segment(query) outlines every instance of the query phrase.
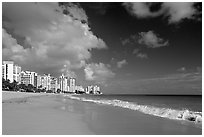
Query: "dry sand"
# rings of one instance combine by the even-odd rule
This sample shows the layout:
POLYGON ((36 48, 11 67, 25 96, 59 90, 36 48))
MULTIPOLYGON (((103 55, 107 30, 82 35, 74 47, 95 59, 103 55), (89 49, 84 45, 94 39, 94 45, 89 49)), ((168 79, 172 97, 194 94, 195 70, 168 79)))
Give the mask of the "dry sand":
POLYGON ((47 94, 48 95, 43 94, 38 94, 7 92, 3 92, 2 116, 2 127, 3 135, 49 135, 72 134, 94 134, 88 130, 84 123, 83 123, 80 115, 76 113, 66 113, 63 108, 60 102, 56 101, 55 98, 59 95, 47 94), (41 97, 40 95, 45 95, 41 97))
POLYGON ((43 95, 46 93, 32 93, 18 92, 4 91, 2 91, 2 99, 3 101, 12 99, 21 98, 35 96, 43 95))
POLYGON ((79 101, 70 99, 62 95, 46 94, 40 94, 34 97, 32 94, 18 93, 13 93, 3 92, 2 117, 2 127, 3 135, 21 135, 25 134, 30 135, 74 135, 72 134, 85 135, 93 134, 100 135, 125 135, 130 134, 134 135, 155 134, 178 134, 202 134, 202 130, 196 127, 195 125, 184 122, 165 119, 148 115, 135 111, 109 106, 79 101))

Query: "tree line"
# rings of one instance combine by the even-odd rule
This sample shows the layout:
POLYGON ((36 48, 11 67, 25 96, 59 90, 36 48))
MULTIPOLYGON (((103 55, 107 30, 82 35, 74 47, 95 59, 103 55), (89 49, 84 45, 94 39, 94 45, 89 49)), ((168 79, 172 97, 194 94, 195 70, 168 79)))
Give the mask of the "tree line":
POLYGON ((43 86, 36 88, 38 87, 36 87, 31 84, 25 85, 27 84, 21 84, 23 83, 19 84, 15 80, 12 82, 11 83, 9 79, 5 80, 6 79, 2 78, 2 90, 7 91, 14 91, 27 92, 31 92, 35 93, 39 92, 37 93, 42 92, 50 93, 54 92, 51 90, 47 90, 44 88, 41 87, 43 86))

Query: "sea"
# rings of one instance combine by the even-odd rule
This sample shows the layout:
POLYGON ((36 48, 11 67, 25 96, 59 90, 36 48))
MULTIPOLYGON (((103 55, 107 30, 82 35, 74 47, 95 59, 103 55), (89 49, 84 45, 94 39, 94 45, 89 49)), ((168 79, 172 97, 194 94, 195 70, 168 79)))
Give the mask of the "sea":
POLYGON ((185 121, 194 122, 198 127, 202 128, 202 95, 145 95, 123 94, 103 94, 101 95, 73 95, 69 96, 69 98, 86 102, 97 103, 97 104, 118 107, 131 110, 134 111, 138 111, 143 113, 146 114, 158 117, 160 117, 168 119, 185 121))

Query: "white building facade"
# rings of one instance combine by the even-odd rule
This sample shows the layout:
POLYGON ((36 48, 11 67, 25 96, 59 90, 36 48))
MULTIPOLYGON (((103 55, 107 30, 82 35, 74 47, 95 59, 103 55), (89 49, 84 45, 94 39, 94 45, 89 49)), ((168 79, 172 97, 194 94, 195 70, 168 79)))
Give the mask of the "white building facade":
POLYGON ((37 87, 37 73, 35 72, 25 71, 21 71, 21 83, 26 85, 31 84, 36 87, 37 87))
POLYGON ((76 83, 76 79, 74 78, 70 78, 70 83, 69 88, 70 86, 70 92, 75 92, 76 83))
POLYGON ((11 84, 12 83, 14 79, 13 80, 13 76, 14 62, 12 61, 3 61, 2 68, 2 77, 6 80, 10 80, 11 84))
POLYGON ((18 83, 20 84, 21 82, 21 67, 17 65, 14 65, 13 72, 13 80, 14 80, 18 83))
POLYGON ((69 81, 68 77, 65 77, 63 73, 59 78, 58 82, 59 86, 58 87, 62 92, 67 93, 65 92, 70 92, 69 84, 68 86, 69 81))
POLYGON ((47 75, 43 74, 45 75, 41 76, 41 82, 42 88, 46 89, 47 90, 51 90, 51 78, 50 74, 47 75))

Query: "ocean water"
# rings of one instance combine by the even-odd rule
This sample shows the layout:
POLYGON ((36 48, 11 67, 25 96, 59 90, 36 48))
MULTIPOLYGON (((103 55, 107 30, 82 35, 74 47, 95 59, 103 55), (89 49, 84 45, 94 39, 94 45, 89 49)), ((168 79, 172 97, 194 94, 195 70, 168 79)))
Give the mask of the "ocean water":
POLYGON ((107 95, 103 94, 105 95, 75 95, 69 96, 69 98, 86 102, 96 103, 102 105, 108 105, 121 108, 128 109, 135 111, 137 111, 150 115, 169 119, 193 122, 201 128, 202 128, 202 96, 196 95, 131 95, 111 94, 107 95))

